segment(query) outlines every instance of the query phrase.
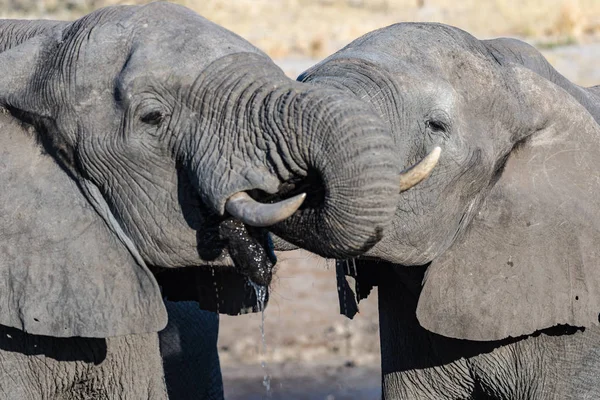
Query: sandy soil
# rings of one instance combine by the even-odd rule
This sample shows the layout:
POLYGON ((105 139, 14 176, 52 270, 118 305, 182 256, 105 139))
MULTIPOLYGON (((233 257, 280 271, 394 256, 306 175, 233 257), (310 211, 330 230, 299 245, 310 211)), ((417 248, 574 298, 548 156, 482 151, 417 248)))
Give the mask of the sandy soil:
MULTIPOLYGON (((511 35, 530 37, 549 45, 564 42, 580 42, 590 36, 597 36, 600 30, 600 2, 594 0, 358 0, 172 0, 192 9, 209 19, 241 35, 275 58, 298 57, 321 58, 361 35, 372 30, 398 22, 411 21, 430 21, 441 22, 460 27, 480 38, 511 35)), ((150 0, 0 0, 0 17, 12 17, 72 19, 104 6, 114 4, 146 4, 150 0)))

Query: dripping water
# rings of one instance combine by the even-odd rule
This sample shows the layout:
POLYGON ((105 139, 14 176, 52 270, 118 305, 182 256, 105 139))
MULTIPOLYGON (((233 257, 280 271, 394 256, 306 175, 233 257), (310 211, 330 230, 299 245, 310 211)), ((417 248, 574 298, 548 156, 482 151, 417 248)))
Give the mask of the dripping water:
POLYGON ((266 293, 267 289, 265 286, 259 285, 254 282, 250 280, 248 280, 248 281, 253 288, 254 290, 257 301, 257 305, 259 309, 263 314, 264 317, 264 312, 266 297, 266 293))
POLYGON ((213 283, 215 294, 216 312, 219 313, 219 288, 217 282, 217 281, 215 278, 215 268, 213 267, 211 267, 211 271, 213 283))
MULTIPOLYGON (((353 277, 355 286, 353 292, 355 292, 355 298, 353 299, 358 307, 360 293, 359 284, 358 273, 356 263, 356 258, 353 257, 351 260, 346 259, 346 273, 353 277), (351 266, 350 261, 352 264, 351 266)), ((351 343, 350 320, 347 318, 344 319, 345 341, 346 355, 349 356, 351 355, 351 343)), ((346 294, 347 290, 344 290, 344 305, 346 300, 346 294)))
POLYGON ((271 398, 271 377, 268 373, 267 364, 265 360, 267 347, 266 343, 265 330, 265 313, 264 315, 266 297, 267 289, 265 286, 259 285, 249 280, 249 281, 255 292, 258 307, 261 312, 261 326, 262 348, 261 352, 262 354, 261 366, 264 372, 263 381, 263 386, 265 387, 266 393, 267 398, 271 398))

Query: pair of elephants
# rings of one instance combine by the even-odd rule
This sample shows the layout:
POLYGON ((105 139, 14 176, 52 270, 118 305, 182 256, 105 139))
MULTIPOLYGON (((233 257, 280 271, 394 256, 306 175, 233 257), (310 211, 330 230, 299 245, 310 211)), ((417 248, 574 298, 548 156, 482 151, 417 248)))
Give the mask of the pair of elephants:
POLYGON ((193 337, 215 344, 217 321, 213 316, 203 323, 191 303, 169 303, 170 326, 158 336, 168 322, 164 299, 197 301, 206 310, 234 314, 258 309, 253 283, 269 287, 275 262, 269 232, 276 234, 275 248, 285 250, 297 246, 336 260, 342 310, 351 317, 373 286, 378 286, 384 399, 588 399, 600 397, 600 267, 600 215, 598 166, 600 161, 600 90, 576 86, 557 73, 536 50, 519 41, 507 39, 481 41, 458 29, 440 24, 402 23, 367 34, 291 81, 267 56, 241 38, 182 7, 162 2, 143 6, 118 6, 98 10, 74 22, 0 20, 0 165, 0 368, 0 394, 8 399, 166 399, 162 358, 172 398, 220 398, 218 358, 182 347, 193 337), (183 369, 179 358, 184 351, 193 358, 183 369))

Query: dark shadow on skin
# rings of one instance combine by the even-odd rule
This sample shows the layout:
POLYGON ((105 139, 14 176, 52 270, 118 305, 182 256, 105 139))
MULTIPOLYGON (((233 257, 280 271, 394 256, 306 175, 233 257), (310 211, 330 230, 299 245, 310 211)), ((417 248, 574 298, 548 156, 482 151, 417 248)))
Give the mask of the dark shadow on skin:
POLYGON ((365 286, 362 296, 366 298, 366 289, 370 290, 370 285, 378 286, 381 346, 382 350, 382 372, 386 374, 433 367, 449 364, 463 358, 469 358, 491 352, 497 348, 517 342, 526 338, 538 336, 542 333, 553 336, 573 334, 584 328, 561 325, 539 331, 529 335, 495 341, 487 341, 483 342, 449 338, 426 330, 420 326, 416 316, 416 310, 424 276, 427 266, 400 266, 387 263, 362 260, 357 260, 356 265, 359 277, 363 275, 367 278, 361 281, 361 286, 365 286), (402 353, 402 357, 396 356, 402 353))
MULTIPOLYGON (((232 250, 240 250, 237 258, 242 260, 240 267, 220 266, 183 267, 175 269, 151 268, 161 288, 164 298, 173 301, 197 301, 203 310, 232 315, 243 313, 260 311, 255 291, 247 279, 254 276, 253 264, 244 257, 247 245, 224 236, 223 226, 233 221, 208 211, 209 207, 204 205, 183 168, 178 168, 178 199, 184 218, 189 226, 196 231, 197 248, 199 257, 203 260, 212 261, 228 256, 232 250)), ((247 234, 259 239, 260 245, 267 231, 262 230, 255 232, 246 226, 247 234)), ((272 270, 267 279, 255 280, 267 287, 270 283, 272 270)), ((255 259, 256 254, 248 253, 255 259)), ((265 302, 269 300, 267 292, 265 302)))
POLYGON ((267 229, 251 227, 229 216, 219 216, 209 211, 210 208, 205 205, 197 194, 187 174, 179 167, 178 172, 178 199, 184 218, 189 226, 196 231, 196 239, 198 255, 203 260, 212 261, 229 256, 234 261, 237 271, 259 285, 267 286, 271 283, 273 266, 276 260, 272 253, 267 229))
POLYGON ((178 166, 178 199, 182 212, 183 216, 189 227, 196 231, 197 249, 199 255, 203 260, 210 261, 215 260, 222 255, 228 243, 220 238, 219 229, 219 225, 223 221, 223 217, 208 211, 209 209, 202 201, 196 191, 183 167, 178 166))
MULTIPOLYGON (((232 267, 188 267, 173 269, 153 269, 157 282, 161 287, 163 296, 169 301, 197 301, 201 309, 228 315, 237 315, 250 312, 256 312, 260 311, 255 291, 248 282, 247 278, 239 273, 232 267)), ((265 306, 268 301, 268 291, 266 292, 265 306)))
POLYGON ((382 340, 382 366, 385 365, 385 373, 396 372, 427 368, 448 364, 463 358, 470 358, 481 354, 490 352, 499 347, 517 341, 512 339, 490 342, 474 342, 466 340, 448 338, 428 331, 421 327, 416 316, 416 310, 426 267, 409 267, 403 266, 379 265, 380 272, 379 287, 380 329, 382 340), (386 343, 386 347, 401 346, 405 356, 400 358, 386 356, 386 354, 403 354, 396 351, 383 351, 384 344, 383 339, 387 332, 389 339, 393 335, 399 338, 393 343, 386 343), (393 304, 397 308, 393 314, 381 312, 386 306, 393 304))
POLYGON ((166 305, 169 316, 169 323, 166 329, 160 333, 159 338, 169 398, 184 400, 194 400, 200 398, 214 399, 223 398, 223 387, 217 345, 219 325, 219 314, 201 310, 196 302, 180 302, 176 303, 167 301, 166 305))
POLYGON ((7 352, 13 352, 29 356, 43 356, 59 361, 77 361, 91 364, 98 365, 106 359, 107 353, 107 349, 106 340, 101 338, 83 338, 79 337, 63 338, 28 334, 19 329, 0 325, 0 351, 7 352))

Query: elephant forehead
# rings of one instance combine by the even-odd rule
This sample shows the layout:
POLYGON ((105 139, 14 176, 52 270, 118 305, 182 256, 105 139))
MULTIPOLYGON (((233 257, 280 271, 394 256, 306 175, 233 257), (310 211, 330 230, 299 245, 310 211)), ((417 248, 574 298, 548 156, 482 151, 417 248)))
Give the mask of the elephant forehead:
POLYGON ((263 53, 244 39, 184 7, 168 3, 153 3, 142 7, 132 17, 132 25, 134 32, 134 51, 135 57, 130 61, 144 63, 149 68, 189 69, 191 65, 197 69, 201 69, 215 60, 224 56, 235 53, 246 52, 263 53))
POLYGON ((408 69, 402 72, 394 74, 397 84, 404 94, 404 101, 409 101, 420 102, 424 105, 431 111, 443 112, 447 114, 452 114, 456 106, 459 94, 454 87, 446 80, 432 74, 422 72, 416 74, 408 69))
POLYGON ((488 54, 484 46, 474 37, 470 34, 456 27, 438 23, 400 23, 375 31, 371 34, 366 35, 357 41, 361 46, 378 46, 392 53, 423 54, 434 54, 440 52, 450 53, 460 51, 478 51, 483 55, 488 54))
POLYGON ((77 61, 91 67, 96 71, 99 65, 121 69, 124 61, 126 71, 151 71, 159 73, 162 77, 167 70, 172 75, 198 75, 193 71, 200 71, 219 58, 236 53, 252 53, 267 56, 244 39, 184 7, 169 3, 153 3, 145 6, 125 6, 102 9, 77 21, 67 36, 76 39, 83 35, 87 38, 86 45, 77 49, 80 54, 77 61))
POLYGON ((478 40, 466 32, 454 27, 436 23, 399 23, 370 33, 358 39, 336 54, 333 58, 360 58, 374 63, 385 68, 393 73, 398 72, 413 71, 419 73, 427 72, 433 76, 444 77, 449 80, 465 75, 467 70, 490 70, 490 65, 493 61, 486 47, 478 40))

